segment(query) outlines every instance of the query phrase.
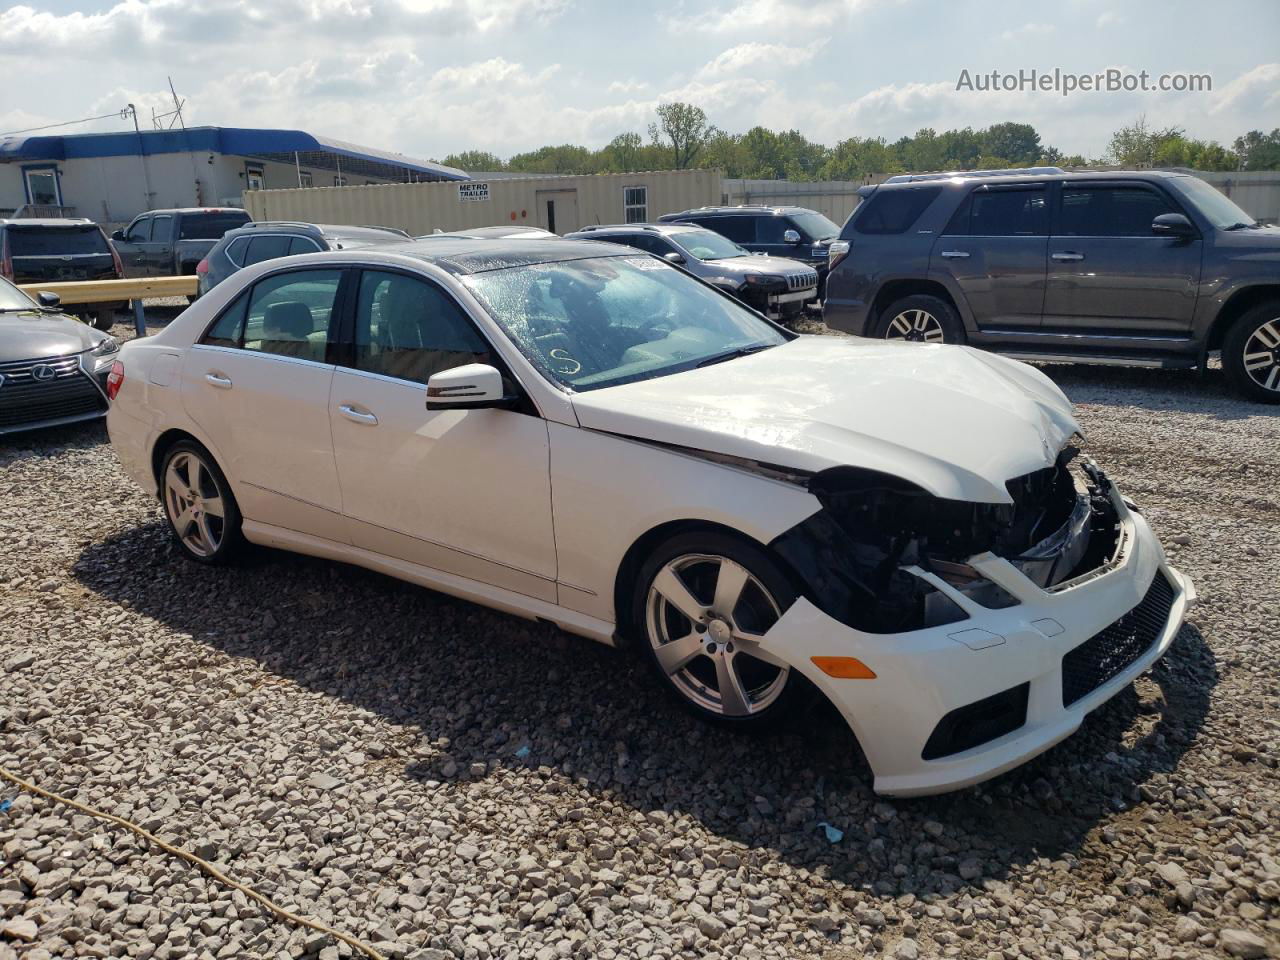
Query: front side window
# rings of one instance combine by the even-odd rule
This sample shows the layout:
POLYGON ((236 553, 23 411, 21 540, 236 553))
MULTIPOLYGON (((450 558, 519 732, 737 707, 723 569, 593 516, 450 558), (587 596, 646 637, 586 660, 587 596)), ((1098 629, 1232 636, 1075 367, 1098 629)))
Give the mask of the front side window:
POLYGON ((206 344, 323 362, 329 337, 329 325, 342 275, 340 270, 305 270, 278 274, 262 279, 248 292, 242 295, 226 310, 201 341, 206 344))
POLYGON ((288 250, 288 256, 317 252, 321 249, 316 242, 308 238, 295 236, 290 239, 288 250))
POLYGON ((745 307, 659 259, 623 255, 509 268, 473 274, 464 280, 509 338, 548 380, 580 392, 671 374, 750 351, 769 348, 786 342, 786 336, 745 307))
POLYGON ((737 243, 754 243, 756 239, 756 218, 749 216, 722 216, 697 220, 693 221, 737 243))
POLYGON ((355 366, 361 370, 424 384, 435 373, 472 363, 493 363, 493 358, 488 345, 454 299, 434 284, 398 273, 367 270, 362 273, 357 300, 355 333, 356 349, 355 366))
POLYGON ((645 222, 648 218, 647 213, 647 186, 642 186, 624 187, 624 222, 628 224, 645 222))
POLYGON ((878 189, 869 198, 860 204, 852 226, 860 233, 874 235, 888 235, 904 233, 913 226, 921 215, 941 193, 941 188, 935 187, 924 188, 878 189))
POLYGON ((661 256, 674 251, 670 244, 659 236, 648 234, 622 235, 606 238, 620 244, 634 247, 657 256, 661 256))
POLYGON ((1239 229, 1255 226, 1257 222, 1224 194, 1205 181, 1193 176, 1179 176, 1168 181, 1174 188, 1182 192, 1200 212, 1204 216, 1218 229, 1239 229))
POLYGON ((243 258, 242 267, 288 255, 291 239, 288 235, 270 234, 253 236, 249 241, 243 258))
POLYGON ((127 230, 125 237, 126 242, 135 243, 145 243, 150 241, 152 217, 141 217, 133 222, 127 230))
POLYGON ((811 242, 830 239, 838 236, 841 228, 823 214, 815 212, 804 212, 790 215, 789 219, 794 227, 801 233, 804 239, 811 242))
POLYGON ((1063 187, 1061 214, 1054 234, 1064 236, 1103 237, 1152 237, 1151 224, 1155 217, 1175 211, 1161 195, 1152 190, 1139 187, 1063 187))
POLYGON ((793 229, 787 218, 775 216, 761 217, 756 220, 756 242, 763 244, 779 245, 784 243, 784 233, 789 229, 793 229))

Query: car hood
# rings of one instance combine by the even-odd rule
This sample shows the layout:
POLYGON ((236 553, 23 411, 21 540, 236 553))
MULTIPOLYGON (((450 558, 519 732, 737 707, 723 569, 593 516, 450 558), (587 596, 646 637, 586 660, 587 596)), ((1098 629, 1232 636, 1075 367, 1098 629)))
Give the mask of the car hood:
POLYGON ((1060 449, 1079 428, 1068 400, 1046 376, 1025 364, 965 347, 806 335, 779 347, 700 369, 574 395, 573 403, 580 424, 585 428, 813 473, 836 466, 857 466, 898 476, 942 498, 991 503, 1011 503, 1005 481, 1053 464, 1060 449))
POLYGON ((21 313, 0 313, 0 363, 80 353, 96 345, 104 336, 76 319, 60 314, 45 314, 32 311, 21 313))
POLYGON ((811 265, 789 258, 753 255, 748 255, 708 261, 704 261, 705 265, 711 268, 741 275, 752 273, 764 273, 778 275, 803 274, 811 274, 815 271, 811 265))

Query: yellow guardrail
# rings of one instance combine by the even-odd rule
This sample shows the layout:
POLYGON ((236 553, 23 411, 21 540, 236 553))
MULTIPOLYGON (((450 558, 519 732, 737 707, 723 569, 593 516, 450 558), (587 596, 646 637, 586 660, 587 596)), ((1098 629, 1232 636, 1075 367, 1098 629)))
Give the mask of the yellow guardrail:
POLYGON ((137 300, 152 298, 195 295, 197 288, 197 277, 193 275, 181 276, 24 284, 19 287, 33 297, 40 292, 56 293, 66 305, 137 300))

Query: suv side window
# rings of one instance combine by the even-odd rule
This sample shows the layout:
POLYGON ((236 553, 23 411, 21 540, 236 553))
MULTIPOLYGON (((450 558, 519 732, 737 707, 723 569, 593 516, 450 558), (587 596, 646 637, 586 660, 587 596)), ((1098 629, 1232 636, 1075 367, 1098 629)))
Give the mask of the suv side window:
POLYGON ((975 236, 1047 236, 1048 219, 1047 192, 1042 186, 1033 188, 995 189, 979 188, 972 193, 966 202, 970 209, 967 234, 975 236))
POLYGON ((756 240, 756 217, 734 215, 707 218, 692 221, 741 244, 754 244, 756 240))
POLYGON ((316 252, 320 251, 321 247, 314 241, 309 238, 296 236, 290 238, 288 249, 288 256, 316 252))
POLYGON ((125 241, 131 243, 145 243, 150 241, 152 218, 148 216, 140 217, 131 224, 127 230, 125 237, 125 241))
POLYGON ((342 275, 341 270, 302 270, 282 273, 262 279, 228 308, 202 339, 200 343, 323 362, 329 337, 329 326, 342 275))
POLYGON ((878 190, 866 201, 861 204, 852 225, 859 233, 877 235, 902 234, 912 227, 924 211, 942 192, 940 187, 927 187, 923 188, 878 190))
POLYGON ((247 250, 244 255, 242 266, 247 266, 267 260, 279 258, 288 255, 290 244, 290 237, 286 235, 278 235, 266 234, 252 237, 249 242, 247 250))
POLYGON ((673 250, 669 243, 661 237, 650 234, 638 234, 618 238, 621 242, 661 257, 673 250))
POLYGON ((168 243, 172 240, 173 217, 170 215, 158 215, 153 218, 153 223, 151 237, 151 242, 158 243, 168 243))
POLYGON ((764 216, 756 219, 756 243, 779 245, 784 243, 783 235, 786 230, 795 228, 788 218, 779 216, 764 216))
POLYGON ((432 374, 471 363, 492 363, 492 356, 489 346, 454 299, 434 284, 398 273, 366 270, 361 276, 356 306, 355 331, 355 365, 358 369, 391 377, 425 384, 432 374))
POLYGON ((1054 235, 1090 237, 1151 237, 1151 220, 1162 214, 1176 212, 1167 200, 1154 190, 1140 186, 1063 186, 1061 213, 1054 235))

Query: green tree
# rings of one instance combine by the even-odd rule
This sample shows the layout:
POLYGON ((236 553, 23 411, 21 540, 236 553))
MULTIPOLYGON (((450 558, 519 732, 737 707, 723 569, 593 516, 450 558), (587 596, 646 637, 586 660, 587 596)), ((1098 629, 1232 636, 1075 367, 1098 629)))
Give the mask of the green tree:
POLYGON ((1266 134, 1258 130, 1251 131, 1235 139, 1233 146, 1239 170, 1280 170, 1280 127, 1266 134))
POLYGON ((1024 166, 1034 164, 1041 154, 1040 137, 1032 125, 1020 123, 1006 122, 993 125, 982 133, 983 153, 989 158, 1000 158, 1006 161, 1005 166, 1024 166))
POLYGON ((658 123, 649 126, 650 138, 654 144, 668 144, 672 165, 675 169, 685 169, 693 166, 698 155, 715 131, 714 127, 709 124, 705 112, 700 108, 691 104, 675 101, 657 106, 658 123))
POLYGON ((1149 167, 1155 165, 1157 155, 1167 142, 1182 139, 1184 131, 1177 127, 1154 129, 1149 126, 1144 115, 1140 115, 1135 122, 1119 129, 1111 136, 1105 157, 1107 162, 1130 167, 1149 167))
POLYGON ((863 138, 853 137, 838 143, 829 153, 819 172, 819 180, 859 180, 871 175, 898 172, 902 169, 892 148, 881 138, 863 138))
POLYGON ((642 169, 641 158, 645 147, 640 133, 628 132, 615 136, 601 152, 601 168, 616 172, 632 172, 642 169))
POLYGON ((468 172, 475 171, 486 171, 491 172, 505 170, 504 162, 496 155, 490 152, 478 150, 468 150, 447 155, 442 162, 446 165, 458 168, 468 172))

